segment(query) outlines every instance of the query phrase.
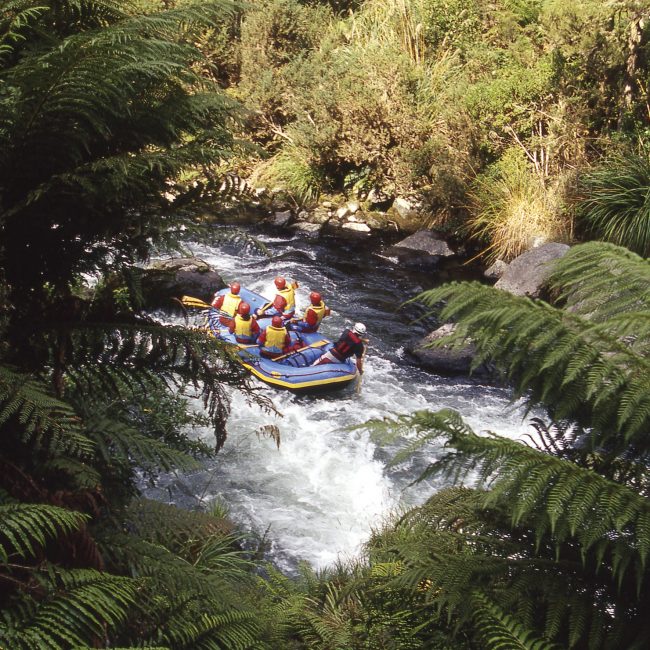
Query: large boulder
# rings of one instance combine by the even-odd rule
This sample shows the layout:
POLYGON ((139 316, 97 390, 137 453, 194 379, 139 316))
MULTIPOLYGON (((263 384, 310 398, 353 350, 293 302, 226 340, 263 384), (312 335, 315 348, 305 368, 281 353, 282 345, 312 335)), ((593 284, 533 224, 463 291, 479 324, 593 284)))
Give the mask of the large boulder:
POLYGON ((553 267, 553 261, 564 256, 569 249, 569 245, 558 243, 547 243, 524 253, 512 261, 494 286, 515 295, 526 296, 540 298, 553 267))
POLYGON ((397 257, 400 262, 406 266, 419 267, 417 266, 433 267, 437 266, 442 258, 453 257, 455 253, 440 234, 429 230, 420 230, 394 245, 388 248, 386 252, 387 255, 397 257))
MULTIPOLYGON (((423 338, 412 343, 405 349, 413 357, 419 366, 426 370, 442 375, 450 376, 461 375, 469 375, 476 351, 474 346, 469 342, 463 349, 453 349, 448 346, 432 347, 426 346, 452 333, 455 326, 451 324, 445 324, 423 338)), ((492 373, 485 365, 481 365, 472 372, 473 376, 484 378, 490 377, 492 373)))
POLYGON ((226 284, 220 275, 212 269, 208 263, 198 258, 172 258, 152 263, 149 268, 143 269, 142 282, 142 289, 147 307, 170 307, 172 298, 177 298, 183 295, 190 295, 210 302, 216 290, 224 288, 226 284))

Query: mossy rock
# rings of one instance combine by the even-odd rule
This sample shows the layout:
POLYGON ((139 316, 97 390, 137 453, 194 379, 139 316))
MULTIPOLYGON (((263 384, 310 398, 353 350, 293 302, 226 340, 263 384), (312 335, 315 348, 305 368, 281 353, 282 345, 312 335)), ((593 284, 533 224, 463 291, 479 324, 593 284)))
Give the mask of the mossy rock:
POLYGON ((148 308, 159 308, 172 307, 172 298, 178 298, 183 295, 190 295, 210 303, 215 291, 224 288, 226 284, 221 276, 211 268, 207 262, 197 258, 173 258, 155 262, 148 268, 143 270, 141 282, 144 301, 148 308))

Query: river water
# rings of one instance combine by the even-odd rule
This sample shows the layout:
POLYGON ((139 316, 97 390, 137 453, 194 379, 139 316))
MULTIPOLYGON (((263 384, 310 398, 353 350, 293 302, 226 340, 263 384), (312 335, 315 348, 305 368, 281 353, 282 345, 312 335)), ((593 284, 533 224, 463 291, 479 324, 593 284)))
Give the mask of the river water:
POLYGON ((507 389, 483 385, 471 379, 443 378, 410 365, 403 349, 407 340, 424 335, 436 325, 430 318, 416 324, 412 321, 421 314, 416 308, 398 309, 404 301, 446 279, 439 275, 409 272, 381 254, 381 245, 258 235, 269 251, 238 244, 190 245, 190 253, 209 262, 229 282, 235 280, 255 291, 271 298, 274 294, 273 278, 278 274, 298 281, 297 307, 307 306, 310 291, 319 290, 333 314, 324 320, 320 331, 334 339, 344 327, 360 320, 367 325, 370 341, 361 387, 323 396, 301 396, 267 387, 263 388, 283 417, 274 417, 246 403, 240 394, 233 393, 227 443, 216 459, 192 475, 162 477, 155 488, 147 489, 146 495, 189 507, 207 505, 216 500, 227 503, 231 517, 245 528, 265 537, 271 559, 286 572, 294 572, 299 561, 306 561, 318 569, 356 556, 370 533, 388 517, 422 501, 441 486, 431 482, 411 484, 428 463, 434 461, 440 450, 432 446, 421 451, 405 464, 391 465, 393 454, 409 442, 401 438, 384 448, 373 442, 366 431, 353 428, 372 418, 383 418, 424 409, 454 408, 475 431, 490 430, 514 438, 529 430, 521 403, 512 403, 507 389), (255 432, 264 424, 277 424, 282 436, 279 450, 272 439, 259 439, 255 432))

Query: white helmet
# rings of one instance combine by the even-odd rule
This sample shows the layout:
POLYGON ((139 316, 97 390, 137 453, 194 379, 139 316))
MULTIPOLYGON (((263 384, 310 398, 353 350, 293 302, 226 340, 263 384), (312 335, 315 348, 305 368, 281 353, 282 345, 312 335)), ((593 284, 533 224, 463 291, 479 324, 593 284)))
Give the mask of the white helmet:
POLYGON ((366 326, 362 323, 359 322, 354 324, 353 328, 353 332, 362 335, 366 333, 366 326))

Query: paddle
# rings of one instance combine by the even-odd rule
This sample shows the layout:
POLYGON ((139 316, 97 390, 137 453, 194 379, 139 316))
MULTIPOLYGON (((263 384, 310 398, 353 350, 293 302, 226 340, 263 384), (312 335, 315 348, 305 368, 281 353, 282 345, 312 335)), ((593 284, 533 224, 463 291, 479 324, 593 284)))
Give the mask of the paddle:
POLYGON ((211 305, 207 303, 200 299, 190 296, 185 296, 185 295, 180 298, 180 301, 184 306, 189 307, 204 309, 211 308, 211 305))
MULTIPOLYGON (((356 395, 360 394, 362 382, 363 373, 360 372, 357 381, 355 389, 356 395)), ((362 339, 363 343, 364 343, 363 350, 362 354, 360 358, 362 362, 366 354, 369 341, 369 339, 362 339)))

